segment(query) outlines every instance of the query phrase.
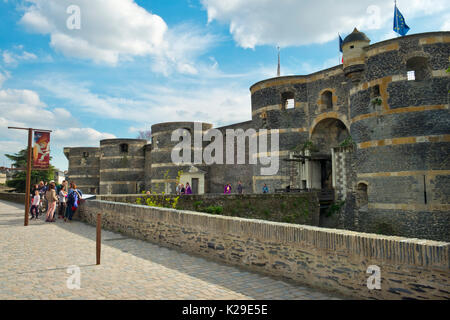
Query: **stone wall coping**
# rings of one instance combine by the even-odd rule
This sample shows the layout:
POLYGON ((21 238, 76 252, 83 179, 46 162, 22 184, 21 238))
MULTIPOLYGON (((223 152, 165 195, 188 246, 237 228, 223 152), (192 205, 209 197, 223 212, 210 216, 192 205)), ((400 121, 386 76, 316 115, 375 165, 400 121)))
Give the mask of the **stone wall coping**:
POLYGON ((123 142, 134 143, 142 143, 147 144, 148 142, 147 140, 143 139, 135 139, 123 138, 119 138, 117 139, 108 139, 100 140, 100 145, 107 144, 115 144, 123 142))
POLYGON ((253 88, 264 83, 268 83, 281 80, 290 79, 305 79, 305 81, 307 81, 314 76, 320 74, 329 72, 333 70, 343 69, 343 64, 341 64, 329 68, 305 75, 294 75, 275 77, 259 81, 252 85, 249 90, 253 93, 253 88))
MULTIPOLYGON (((278 197, 282 196, 295 197, 300 195, 317 194, 320 192, 317 190, 311 190, 313 191, 303 192, 281 193, 274 194, 276 193, 262 194, 255 193, 249 194, 251 193, 245 194, 229 194, 215 193, 211 193, 200 195, 196 194, 188 195, 182 195, 182 197, 189 197, 196 198, 194 197, 207 198, 211 198, 234 197, 250 198, 269 197, 278 197)), ((99 197, 146 197, 149 195, 145 194, 100 194, 96 196, 99 197)), ((159 196, 174 197, 178 195, 173 194, 157 194, 151 194, 151 196, 159 196)))
POLYGON ((450 32, 448 31, 438 31, 434 32, 429 32, 414 34, 403 36, 404 37, 394 38, 388 39, 383 41, 374 43, 364 48, 367 51, 375 48, 380 46, 384 46, 387 44, 391 43, 400 42, 406 39, 421 38, 426 38, 434 36, 449 36, 450 32))
POLYGON ((397 242, 427 246, 446 248, 450 248, 450 243, 423 239, 409 238, 394 236, 389 236, 374 234, 351 231, 339 229, 331 229, 304 225, 300 225, 285 223, 262 220, 225 216, 208 214, 206 213, 184 210, 180 210, 168 208, 151 207, 142 205, 116 202, 100 200, 92 200, 88 202, 96 202, 102 204, 108 204, 123 207, 132 207, 140 209, 165 213, 176 213, 191 216, 204 217, 210 219, 251 223, 263 225, 282 227, 293 229, 309 231, 317 231, 323 233, 330 234, 351 236, 371 239, 393 241, 397 242))
MULTIPOLYGON (((386 45, 390 43, 394 43, 403 41, 404 39, 419 38, 425 38, 433 36, 446 36, 450 35, 450 32, 446 31, 441 31, 437 32, 431 32, 408 35, 400 38, 394 38, 375 43, 368 46, 363 49, 368 51, 378 47, 386 45)), ((329 72, 333 70, 342 69, 344 65, 340 64, 330 68, 318 71, 317 72, 305 75, 295 75, 278 77, 266 79, 258 82, 254 84, 249 88, 252 93, 254 88, 264 83, 269 83, 280 80, 287 79, 304 79, 308 81, 316 75, 329 72)))

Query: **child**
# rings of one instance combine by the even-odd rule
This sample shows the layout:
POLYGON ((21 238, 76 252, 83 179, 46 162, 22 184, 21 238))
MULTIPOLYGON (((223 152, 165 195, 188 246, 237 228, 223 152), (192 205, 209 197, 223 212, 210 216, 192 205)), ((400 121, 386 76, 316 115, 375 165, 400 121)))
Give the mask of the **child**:
POLYGON ((39 190, 35 190, 30 211, 31 215, 32 215, 31 220, 35 218, 38 219, 38 212, 39 214, 38 208, 40 200, 39 190))
POLYGON ((59 200, 58 211, 58 218, 60 219, 64 218, 64 216, 66 209, 66 201, 67 193, 65 189, 65 186, 62 186, 60 191, 59 192, 58 196, 59 200))

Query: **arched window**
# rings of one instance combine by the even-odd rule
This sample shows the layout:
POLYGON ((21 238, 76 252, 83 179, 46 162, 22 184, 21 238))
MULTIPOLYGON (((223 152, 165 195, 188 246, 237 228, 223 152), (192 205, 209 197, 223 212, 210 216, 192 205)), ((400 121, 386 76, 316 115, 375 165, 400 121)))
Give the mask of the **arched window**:
POLYGON ((284 110, 289 109, 293 109, 295 106, 295 96, 293 92, 284 92, 282 95, 282 109, 284 110))
POLYGON ((421 81, 426 79, 430 77, 431 75, 431 70, 428 63, 428 59, 425 57, 415 57, 408 59, 406 64, 407 68, 407 73, 408 81, 421 81))
POLYGON ((368 202, 368 185, 365 183, 359 183, 357 186, 356 195, 358 196, 356 197, 357 207, 360 209, 367 208, 368 202))
POLYGON ((379 97, 381 95, 380 92, 380 86, 378 85, 376 85, 371 88, 371 97, 374 98, 379 97))
POLYGON ((128 144, 120 144, 120 152, 123 153, 128 153, 128 144))
POLYGON ((333 94, 332 92, 327 90, 328 91, 323 92, 321 98, 322 103, 324 106, 326 111, 327 110, 332 110, 333 108, 333 94))

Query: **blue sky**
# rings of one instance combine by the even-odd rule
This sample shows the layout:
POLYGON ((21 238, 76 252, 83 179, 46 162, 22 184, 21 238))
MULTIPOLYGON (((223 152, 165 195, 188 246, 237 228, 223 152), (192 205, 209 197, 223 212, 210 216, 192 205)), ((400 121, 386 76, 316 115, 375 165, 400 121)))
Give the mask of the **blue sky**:
MULTIPOLYGON (((367 34, 373 43, 397 36, 392 31, 393 1, 272 0, 38 0, 0 0, 0 166, 11 164, 3 154, 18 152, 26 142, 25 133, 6 129, 10 126, 35 127, 52 130, 52 148, 53 164, 63 170, 67 169, 67 162, 62 152, 63 146, 98 146, 101 139, 114 137, 135 138, 140 130, 149 130, 152 124, 169 121, 206 121, 218 126, 250 120, 251 114, 249 86, 261 80, 276 76, 277 60, 277 45, 281 46, 282 75, 307 74, 336 65, 340 62, 337 38, 338 31, 344 38, 356 26, 367 34), (72 15, 66 11, 71 4, 80 7, 80 29, 68 29, 66 21, 72 15)), ((399 0, 398 5, 411 29, 409 34, 434 31, 450 30, 450 9, 447 0, 399 0)))

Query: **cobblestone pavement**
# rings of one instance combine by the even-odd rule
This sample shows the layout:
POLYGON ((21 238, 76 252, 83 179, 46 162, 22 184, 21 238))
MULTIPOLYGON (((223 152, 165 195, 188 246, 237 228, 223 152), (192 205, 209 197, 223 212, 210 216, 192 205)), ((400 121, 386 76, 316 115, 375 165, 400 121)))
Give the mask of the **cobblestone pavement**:
POLYGON ((295 285, 230 266, 220 264, 152 244, 144 241, 127 238, 119 234, 102 230, 102 258, 100 267, 95 265, 95 227, 79 222, 64 223, 61 219, 55 223, 46 223, 42 220, 31 220, 28 227, 23 226, 23 206, 0 200, 0 299, 94 299, 209 300, 272 299, 276 300, 333 299, 337 298, 306 287, 295 285), (66 284, 71 274, 67 272, 67 268, 73 265, 79 266, 81 285, 80 289, 69 289, 66 284))

